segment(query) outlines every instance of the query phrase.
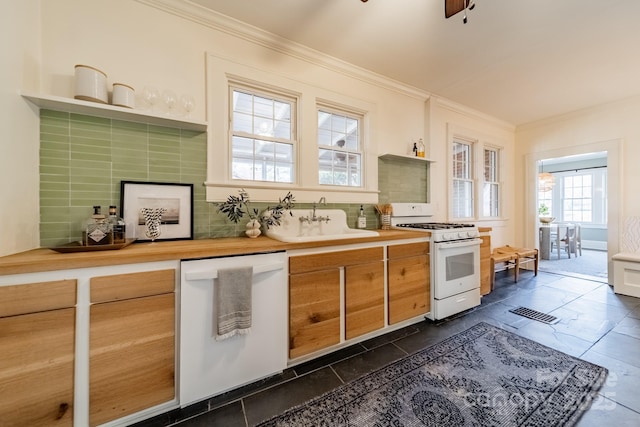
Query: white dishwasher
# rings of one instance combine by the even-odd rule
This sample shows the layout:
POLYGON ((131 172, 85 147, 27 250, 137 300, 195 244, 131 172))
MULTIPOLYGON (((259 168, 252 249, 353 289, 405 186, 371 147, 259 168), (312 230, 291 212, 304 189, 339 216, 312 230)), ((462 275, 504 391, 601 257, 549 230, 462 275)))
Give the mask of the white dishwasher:
POLYGON ((286 252, 278 252, 185 261, 181 262, 180 315, 179 395, 181 407, 282 371, 287 365, 288 332, 287 311, 288 300, 287 289, 288 267, 286 252), (214 287, 218 285, 217 274, 218 269, 253 267, 252 294, 252 321, 250 334, 238 335, 219 341, 215 341, 215 326, 214 287))

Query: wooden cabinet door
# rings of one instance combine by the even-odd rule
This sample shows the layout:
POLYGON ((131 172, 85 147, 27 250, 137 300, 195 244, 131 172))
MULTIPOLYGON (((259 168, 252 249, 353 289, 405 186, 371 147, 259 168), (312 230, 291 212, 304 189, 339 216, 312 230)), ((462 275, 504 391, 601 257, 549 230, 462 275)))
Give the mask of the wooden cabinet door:
POLYGON ((305 355, 340 342, 340 271, 338 267, 332 269, 289 275, 289 357, 294 358, 305 355))
POLYGON ((174 379, 175 369, 175 300, 174 293, 91 305, 90 313, 90 425, 95 426, 171 400, 175 397, 174 379))
POLYGON ((430 289, 429 266, 429 258, 426 254, 404 258, 396 259, 389 259, 388 264, 388 294, 389 324, 393 324, 429 312, 430 308, 430 289))
POLYGON ((345 338, 350 339, 384 327, 384 261, 379 261, 365 264, 346 266, 345 271, 345 338))
POLYGON ((480 288, 481 292, 481 295, 485 295, 491 292, 490 262, 491 254, 491 236, 481 236, 482 242, 480 246, 480 272, 481 284, 480 288))
POLYGON ((0 318, 0 425, 4 427, 21 426, 69 426, 73 425, 74 373, 75 307, 0 318))

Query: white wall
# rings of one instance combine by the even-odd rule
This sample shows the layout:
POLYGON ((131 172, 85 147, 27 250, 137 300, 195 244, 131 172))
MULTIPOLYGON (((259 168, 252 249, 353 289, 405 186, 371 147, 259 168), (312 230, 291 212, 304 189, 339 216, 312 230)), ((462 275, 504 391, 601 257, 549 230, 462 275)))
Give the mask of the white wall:
POLYGON ((0 191, 2 207, 0 209, 0 256, 38 247, 39 199, 38 172, 39 128, 38 112, 20 96, 20 91, 37 89, 40 64, 39 50, 40 30, 40 6, 38 0, 24 0, 20 1, 2 0, 0 4, 0 34, 3 40, 1 49, 2 63, 0 71, 0 127, 2 134, 0 141, 0 191))

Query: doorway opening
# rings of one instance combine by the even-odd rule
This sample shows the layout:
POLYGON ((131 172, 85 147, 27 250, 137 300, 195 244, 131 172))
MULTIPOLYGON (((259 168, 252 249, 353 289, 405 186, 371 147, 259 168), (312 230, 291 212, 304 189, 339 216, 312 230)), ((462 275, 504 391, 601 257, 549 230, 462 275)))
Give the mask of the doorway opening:
POLYGON ((540 270, 565 275, 607 282, 608 274, 608 262, 607 243, 608 239, 607 198, 607 151, 598 151, 589 153, 541 159, 537 161, 538 178, 536 204, 538 211, 538 227, 540 251, 540 270))

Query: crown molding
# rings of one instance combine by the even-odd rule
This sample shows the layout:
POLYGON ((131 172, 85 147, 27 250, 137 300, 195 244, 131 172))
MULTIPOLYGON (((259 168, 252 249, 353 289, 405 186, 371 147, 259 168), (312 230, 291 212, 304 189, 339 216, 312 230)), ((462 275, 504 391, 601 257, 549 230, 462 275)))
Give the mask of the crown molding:
POLYGON ((298 59, 391 91, 424 101, 430 98, 430 93, 389 78, 339 59, 322 53, 303 45, 276 35, 194 3, 188 0, 135 0, 137 2, 212 29, 247 41, 298 59))
POLYGON ((516 128, 514 124, 497 118, 461 104, 455 102, 445 98, 438 97, 434 95, 431 95, 431 100, 436 102, 441 107, 468 117, 482 120, 493 124, 508 131, 514 132, 516 128))

